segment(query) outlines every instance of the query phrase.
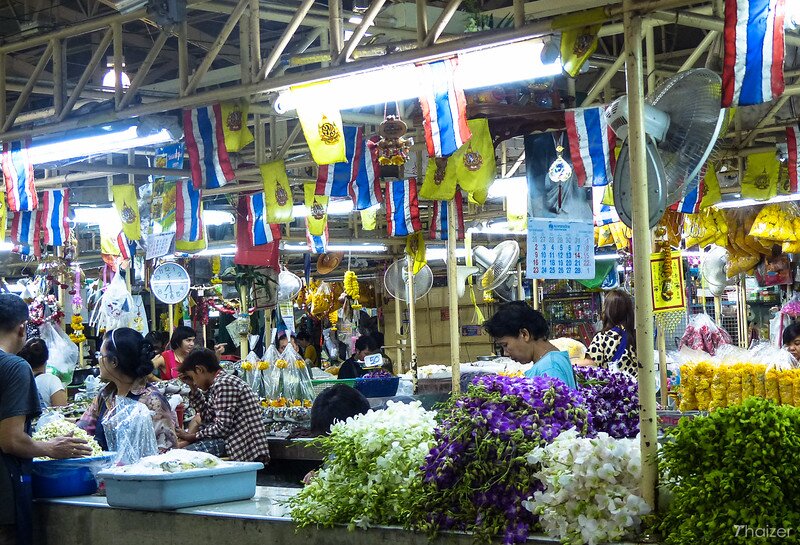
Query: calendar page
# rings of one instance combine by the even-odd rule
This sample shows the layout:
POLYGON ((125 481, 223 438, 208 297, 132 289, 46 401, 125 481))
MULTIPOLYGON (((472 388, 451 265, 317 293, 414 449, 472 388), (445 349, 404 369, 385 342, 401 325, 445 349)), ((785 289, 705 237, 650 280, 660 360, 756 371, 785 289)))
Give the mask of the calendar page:
POLYGON ((594 228, 592 223, 529 218, 528 223, 527 248, 527 279, 592 279, 595 275, 594 244, 594 228))

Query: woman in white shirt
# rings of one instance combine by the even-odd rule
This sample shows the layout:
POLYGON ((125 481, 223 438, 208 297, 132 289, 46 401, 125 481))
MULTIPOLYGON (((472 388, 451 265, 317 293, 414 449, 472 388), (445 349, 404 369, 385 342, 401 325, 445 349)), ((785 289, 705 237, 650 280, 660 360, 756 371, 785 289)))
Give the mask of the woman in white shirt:
POLYGON ((46 364, 49 357, 49 353, 45 342, 39 338, 34 338, 28 340, 18 355, 24 359, 30 364, 34 374, 36 384, 43 406, 47 407, 67 405, 67 394, 65 389, 59 378, 46 372, 46 364))

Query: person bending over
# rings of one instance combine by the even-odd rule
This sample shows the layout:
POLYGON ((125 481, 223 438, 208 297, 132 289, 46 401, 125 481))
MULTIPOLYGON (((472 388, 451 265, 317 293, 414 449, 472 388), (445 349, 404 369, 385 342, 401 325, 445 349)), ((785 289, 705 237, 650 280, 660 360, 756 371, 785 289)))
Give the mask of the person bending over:
POLYGON ((344 384, 337 384, 323 390, 316 398, 311 409, 311 431, 313 435, 319 435, 328 434, 334 423, 362 414, 364 414, 370 410, 370 404, 366 397, 356 389, 344 384))
POLYGON ((520 363, 535 362, 532 368, 525 373, 527 377, 544 376, 560 379, 572 389, 577 389, 574 374, 568 352, 558 350, 549 340, 549 327, 543 315, 520 300, 503 304, 493 316, 483 324, 486 331, 503 350, 504 355, 520 363))
POLYGON ((362 364, 366 356, 378 353, 380 348, 375 339, 369 335, 363 335, 355 341, 355 352, 341 365, 338 375, 338 379, 352 379, 362 377, 365 373, 362 364))
POLYGON ((63 406, 67 405, 68 400, 66 391, 60 379, 54 375, 46 372, 46 366, 49 356, 49 352, 44 340, 39 338, 34 338, 27 341, 18 355, 27 361, 30 365, 34 374, 36 384, 42 404, 44 408, 63 406))
POLYGON ((179 430, 180 447, 205 452, 239 461, 258 461, 266 464, 269 460, 269 450, 266 431, 262 418, 262 411, 259 400, 250 386, 241 379, 222 370, 216 353, 207 349, 198 349, 189 354, 178 369, 181 379, 192 389, 189 395, 190 403, 199 416, 199 426, 186 432, 179 430))

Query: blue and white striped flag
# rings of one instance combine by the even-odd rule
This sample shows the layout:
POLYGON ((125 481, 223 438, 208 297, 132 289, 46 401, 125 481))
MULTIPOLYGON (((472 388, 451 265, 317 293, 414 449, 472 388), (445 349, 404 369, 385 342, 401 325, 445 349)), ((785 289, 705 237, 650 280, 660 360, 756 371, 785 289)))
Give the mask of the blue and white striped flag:
POLYGON ((68 213, 69 209, 68 189, 61 190, 47 190, 43 192, 42 201, 41 227, 44 233, 44 243, 48 245, 57 246, 63 246, 69 238, 68 213))
POLYGON ((259 246, 280 240, 280 228, 278 225, 270 224, 266 221, 266 215, 264 193, 261 192, 245 196, 247 203, 247 224, 252 246, 259 246))
POLYGON ((614 156, 615 138, 613 131, 608 125, 602 107, 592 107, 566 110, 565 115, 566 128, 570 147, 570 155, 577 180, 579 186, 604 186, 611 182, 615 160, 614 156))
POLYGON ((204 239, 204 229, 202 221, 202 190, 195 188, 191 180, 183 180, 176 181, 176 241, 196 242, 204 239))
POLYGON ((361 164, 361 156, 363 152, 363 127, 349 126, 344 126, 343 131, 345 143, 345 149, 346 161, 319 166, 316 189, 315 194, 333 197, 346 197, 351 183, 355 181, 361 164))

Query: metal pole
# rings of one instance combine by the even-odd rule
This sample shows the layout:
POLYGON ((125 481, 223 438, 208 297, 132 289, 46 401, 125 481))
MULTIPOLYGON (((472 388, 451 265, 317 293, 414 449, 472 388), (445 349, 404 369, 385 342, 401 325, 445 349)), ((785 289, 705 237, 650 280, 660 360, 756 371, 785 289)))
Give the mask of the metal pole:
POLYGON ((450 200, 447 204, 448 231, 447 248, 447 274, 449 291, 450 360, 452 372, 452 393, 456 395, 460 394, 460 345, 459 302, 457 286, 458 284, 456 251, 458 235, 457 230, 457 212, 455 200, 450 200))
POLYGON ((408 336, 410 340, 410 361, 413 390, 416 395, 418 383, 417 354, 416 321, 416 312, 414 284, 414 280, 413 261, 411 257, 405 256, 408 274, 407 289, 408 298, 409 324, 408 336))
POLYGON ((342 49, 343 36, 342 29, 342 0, 328 0, 329 12, 329 30, 330 34, 329 38, 331 57, 333 60, 337 57, 342 49))
POLYGON ((534 278, 532 281, 532 304, 534 310, 539 310, 540 305, 539 296, 539 280, 534 278))
MULTIPOLYGON (((244 286, 240 286, 240 300, 241 306, 240 315, 247 316, 248 303, 247 296, 247 288, 244 286)), ((240 351, 240 356, 243 361, 246 358, 249 352, 249 333, 241 338, 240 351)))
POLYGON ((692 68, 699 59, 708 49, 712 45, 719 34, 717 31, 709 31, 698 46, 691 53, 680 67, 678 73, 692 68))
POLYGON ((178 40, 178 68, 179 90, 179 96, 184 97, 188 94, 186 90, 189 79, 189 67, 188 44, 188 23, 185 21, 179 24, 177 36, 178 40))
POLYGON ((513 4, 514 26, 518 28, 525 24, 525 0, 513 0, 513 4))
POLYGON ((113 38, 113 32, 110 28, 104 35, 88 63, 73 91, 63 108, 59 111, 55 111, 59 121, 63 121, 72 110, 79 99, 86 85, 91 78, 106 52, 113 38))
POLYGON ((657 330, 657 343, 659 355, 660 396, 660 402, 663 409, 666 409, 668 400, 667 391, 667 366, 666 343, 666 332, 662 323, 657 330))
POLYGON ((715 294, 714 299, 715 321, 720 328, 722 325, 721 298, 715 294))
POLYGON ((58 39, 52 40, 53 48, 53 103, 55 111, 60 111, 64 104, 66 71, 64 49, 62 42, 58 39))
POLYGON ((43 54, 40 58, 31 75, 28 82, 23 90, 18 97, 11 111, 5 121, 3 128, 3 132, 7 131, 13 124, 14 121, 26 104, 32 92, 34 86, 36 82, 41 75, 51 56, 53 51, 53 43, 49 42, 43 54))
POLYGON ((626 78, 629 107, 629 136, 631 177, 634 181, 633 186, 634 291, 637 352, 639 361, 638 386, 640 409, 641 452, 642 464, 642 496, 652 509, 656 510, 657 462, 657 424, 654 367, 652 281, 650 274, 649 258, 651 251, 651 237, 649 225, 649 208, 647 176, 647 162, 645 153, 644 102, 642 64, 642 17, 632 11, 635 6, 635 0, 623 0, 624 9, 626 78))
POLYGON ((136 93, 145 79, 163 47, 169 37, 168 33, 162 31, 157 38, 142 64, 139 67, 120 104, 120 109, 127 107, 134 98, 136 93))
POLYGON ((523 301, 524 299, 524 287, 523 283, 524 279, 522 267, 522 263, 517 263, 517 296, 518 300, 523 301))
POLYGON ((4 126, 6 119, 6 108, 7 92, 5 76, 6 78, 6 66, 7 62, 6 53, 0 52, 0 126, 4 126))
POLYGON ((172 304, 168 304, 168 310, 169 330, 170 336, 171 338, 173 331, 174 333, 174 311, 173 306, 172 304))
POLYGON ((654 28, 651 24, 644 27, 645 36, 646 62, 647 93, 653 93, 656 84, 655 55, 655 45, 654 28))
POLYGON ((252 71, 250 30, 251 31, 249 22, 250 18, 250 14, 246 12, 241 15, 239 26, 239 42, 240 58, 239 67, 241 82, 245 84, 253 82, 252 71))
POLYGON ((346 43, 343 50, 335 60, 336 64, 345 63, 353 52, 376 17, 383 6, 386 0, 373 0, 368 10, 364 15, 361 21, 353 32, 350 38, 346 43))
POLYGON ((428 32, 427 5, 426 0, 416 0, 416 12, 417 34, 417 45, 423 45, 428 32))
POLYGON ((401 337, 402 335, 402 311, 399 297, 394 297, 395 321, 395 336, 396 334, 395 343, 396 347, 395 362, 395 372, 399 374, 405 370, 403 363, 403 346, 401 337))
POLYGON ((255 80, 256 82, 266 78, 267 76, 277 63, 309 10, 313 5, 315 0, 304 0, 285 29, 280 38, 271 51, 269 56, 260 68, 255 80))
POLYGON ((249 28, 251 52, 250 81, 257 81, 259 72, 261 67, 261 42, 260 11, 260 4, 259 0, 250 0, 249 8, 249 28))
POLYGON ((450 0, 442 12, 425 38, 424 45, 427 46, 434 44, 443 32, 446 26, 455 14, 462 1, 463 0, 450 0))
POLYGON ((112 23, 113 41, 113 45, 112 49, 113 53, 114 73, 114 97, 115 109, 119 110, 123 95, 122 80, 121 76, 123 71, 123 36, 121 23, 112 23))
POLYGON ((625 61, 625 56, 620 56, 612 65, 608 67, 593 85, 582 102, 581 107, 587 107, 599 97, 601 92, 622 67, 625 61))

